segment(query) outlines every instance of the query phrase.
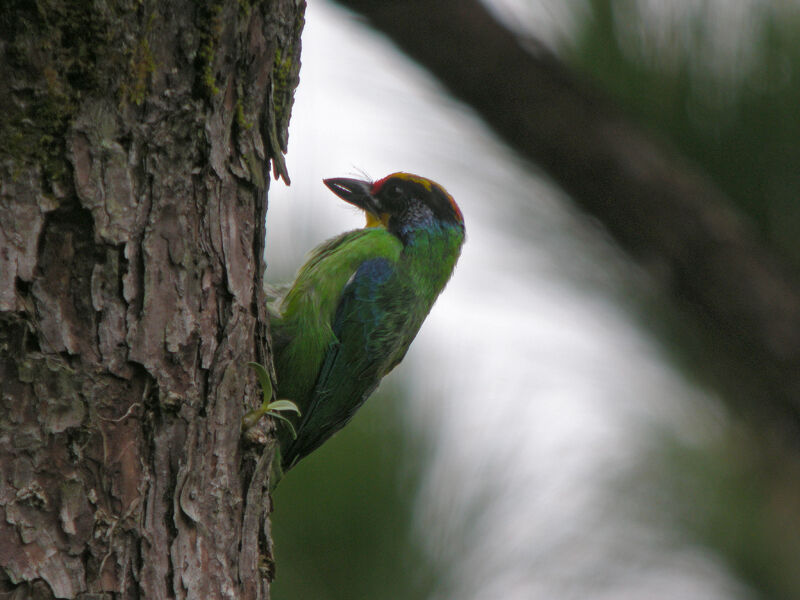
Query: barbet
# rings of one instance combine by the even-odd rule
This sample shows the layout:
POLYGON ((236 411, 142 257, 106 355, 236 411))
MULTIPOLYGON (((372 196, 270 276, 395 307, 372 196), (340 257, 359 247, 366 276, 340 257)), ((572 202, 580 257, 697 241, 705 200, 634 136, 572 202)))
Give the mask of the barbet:
POLYGON ((379 383, 403 358, 436 299, 452 273, 466 235, 462 213, 453 199, 441 186, 426 178, 400 172, 374 182, 345 178, 327 179, 323 181, 336 195, 366 212, 367 227, 339 235, 316 248, 300 269, 290 289, 270 303, 270 321, 279 398, 293 400, 302 414, 295 419, 296 439, 288 428, 278 427, 281 471, 286 471, 344 426, 377 387, 379 383))

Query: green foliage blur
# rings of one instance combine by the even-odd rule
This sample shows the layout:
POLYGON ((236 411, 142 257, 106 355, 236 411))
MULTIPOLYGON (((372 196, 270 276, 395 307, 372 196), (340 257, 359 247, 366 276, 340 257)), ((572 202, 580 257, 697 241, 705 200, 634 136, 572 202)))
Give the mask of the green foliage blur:
POLYGON ((385 384, 356 415, 351 423, 286 475, 273 495, 275 507, 272 518, 277 571, 271 591, 273 600, 351 600, 355 598, 411 600, 431 597, 437 569, 429 562, 417 536, 413 521, 416 492, 422 470, 425 444, 414 438, 403 416, 405 400, 399 389, 385 384))
MULTIPOLYGON (((706 173, 756 225, 762 236, 790 261, 800 267, 800 29, 800 5, 795 2, 754 3, 738 29, 720 30, 721 2, 692 3, 699 11, 679 24, 646 23, 645 4, 631 0, 591 0, 577 32, 561 49, 564 57, 632 114, 706 173)), ((655 436, 651 454, 642 462, 642 469, 629 483, 632 487, 652 485, 663 502, 657 502, 665 530, 678 530, 716 554, 757 597, 775 599, 800 598, 800 575, 795 563, 800 552, 800 462, 795 451, 743 421, 729 424, 703 441, 691 444, 668 436, 655 436)), ((690 3, 673 2, 667 4, 683 8, 690 3)))
MULTIPOLYGON (((740 424, 727 429, 694 446, 668 436, 660 438, 642 465, 644 470, 637 474, 637 486, 654 485, 650 492, 663 500, 657 504, 662 514, 653 516, 668 531, 677 531, 689 536, 724 560, 730 571, 752 590, 757 598, 780 600, 800 598, 800 572, 797 568, 797 558, 800 554, 800 531, 796 511, 800 503, 800 466, 795 457, 786 453, 785 449, 768 444, 751 430, 740 424)), ((639 504, 647 503, 642 496, 639 504)))
POLYGON ((646 3, 629 0, 589 0, 589 12, 563 50, 564 57, 692 161, 699 165, 757 226, 763 235, 790 259, 800 266, 800 203, 797 198, 800 187, 800 7, 796 2, 731 3, 730 9, 753 5, 735 28, 721 31, 720 22, 728 5, 723 2, 668 2, 664 5, 697 13, 684 15, 679 23, 647 22, 646 3))

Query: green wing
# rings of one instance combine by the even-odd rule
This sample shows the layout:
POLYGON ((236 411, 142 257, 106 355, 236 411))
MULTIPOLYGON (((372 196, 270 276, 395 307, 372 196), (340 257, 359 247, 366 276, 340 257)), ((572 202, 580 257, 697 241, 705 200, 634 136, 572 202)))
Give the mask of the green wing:
POLYGON ((345 288, 335 315, 333 330, 336 340, 327 351, 314 388, 310 404, 301 421, 297 438, 282 453, 284 468, 288 469, 298 460, 310 453, 346 424, 378 385, 381 379, 405 352, 414 334, 407 335, 410 316, 407 307, 414 299, 414 291, 407 287, 398 286, 394 263, 383 257, 363 262, 345 288))
POLYGON ((304 414, 308 411, 312 391, 329 348, 337 339, 333 331, 333 323, 345 288, 361 264, 367 260, 380 257, 395 262, 401 253, 402 245, 396 237, 378 227, 348 232, 329 241, 317 248, 299 272, 291 288, 280 301, 279 307, 271 311, 270 320, 275 346, 275 361, 278 378, 278 391, 281 397, 295 401, 304 414))
MULTIPOLYGON (((282 294, 274 289, 268 290, 270 323, 278 388, 278 397, 295 401, 304 416, 308 414, 314 400, 315 388, 330 349, 340 341, 334 332, 334 322, 345 290, 359 268, 366 261, 379 258, 396 263, 402 251, 402 243, 383 228, 368 228, 345 233, 318 246, 299 271, 290 288, 282 294)), ((280 427, 278 433, 282 452, 292 443, 289 434, 280 427)))

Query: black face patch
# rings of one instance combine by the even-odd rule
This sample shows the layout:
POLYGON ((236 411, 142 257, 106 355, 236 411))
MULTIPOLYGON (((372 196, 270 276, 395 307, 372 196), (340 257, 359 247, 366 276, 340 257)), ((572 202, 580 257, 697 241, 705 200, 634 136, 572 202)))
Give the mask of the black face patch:
POLYGON ((436 217, 442 220, 459 223, 463 223, 463 217, 460 210, 455 203, 452 197, 443 190, 438 184, 434 184, 432 188, 430 205, 436 217))
POLYGON ((414 204, 421 204, 427 207, 436 219, 457 224, 463 223, 463 217, 451 197, 437 184, 429 180, 417 176, 401 173, 387 177, 373 185, 373 193, 383 209, 391 214, 396 216, 402 221, 404 215, 410 212, 418 214, 426 211, 416 210, 412 208, 414 204))

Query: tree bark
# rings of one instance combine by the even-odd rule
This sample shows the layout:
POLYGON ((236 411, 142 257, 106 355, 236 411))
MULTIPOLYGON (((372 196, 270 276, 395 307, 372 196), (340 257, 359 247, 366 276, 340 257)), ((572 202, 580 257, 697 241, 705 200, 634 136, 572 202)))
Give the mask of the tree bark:
POLYGON ((796 440, 800 425, 800 279, 796 270, 760 240, 749 223, 735 212, 730 201, 706 177, 649 134, 534 41, 523 42, 495 20, 478 0, 337 0, 341 4, 359 12, 414 59, 432 72, 454 95, 469 104, 513 148, 536 163, 586 211, 601 222, 622 246, 645 265, 674 300, 703 349, 696 357, 719 390, 765 424, 789 432, 796 440))
POLYGON ((288 181, 283 159, 294 88, 298 81, 300 41, 305 3, 297 0, 223 0, 205 3, 188 0, 10 0, 0 14, 0 356, 0 594, 16 598, 268 598, 272 570, 268 484, 271 455, 267 428, 258 444, 241 442, 240 417, 261 399, 246 362, 270 362, 262 282, 268 166, 288 181))

